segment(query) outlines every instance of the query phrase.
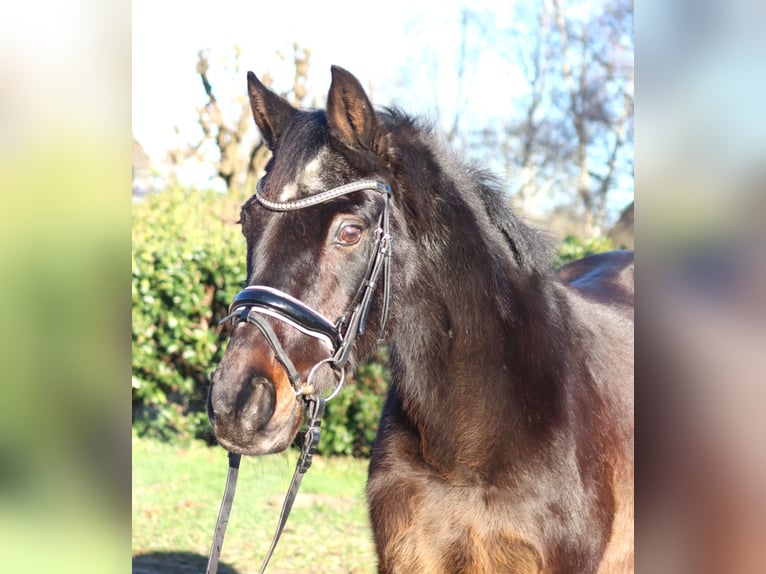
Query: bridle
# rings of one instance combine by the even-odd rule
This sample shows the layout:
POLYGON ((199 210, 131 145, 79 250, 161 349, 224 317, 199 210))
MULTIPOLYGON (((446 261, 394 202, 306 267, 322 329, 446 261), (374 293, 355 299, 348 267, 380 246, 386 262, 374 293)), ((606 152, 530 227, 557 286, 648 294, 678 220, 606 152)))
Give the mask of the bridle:
POLYGON ((384 293, 380 340, 388 318, 391 295, 390 267, 391 254, 390 215, 390 186, 377 180, 360 180, 299 200, 287 202, 274 202, 264 197, 260 190, 261 182, 257 186, 255 198, 264 208, 279 212, 296 211, 324 203, 341 196, 360 191, 371 190, 382 193, 384 197, 384 206, 377 225, 373 247, 364 277, 345 314, 341 315, 334 323, 304 303, 280 290, 264 286, 249 286, 239 292, 230 305, 229 314, 222 322, 232 319, 236 323, 246 321, 257 326, 271 346, 287 374, 296 395, 314 395, 311 378, 321 364, 327 363, 340 375, 338 384, 333 392, 326 400, 333 398, 341 388, 345 377, 345 367, 357 336, 365 333, 367 316, 371 306, 372 298, 382 272, 384 273, 384 293), (314 366, 305 382, 301 382, 291 361, 262 315, 266 315, 278 319, 305 334, 321 340, 332 349, 332 355, 314 366))
MULTIPOLYGON (((266 209, 278 212, 296 211, 328 202, 336 198, 360 191, 374 191, 384 194, 384 206, 377 225, 373 247, 364 277, 346 313, 340 316, 334 323, 318 312, 285 292, 266 286, 248 286, 235 296, 229 308, 229 313, 220 323, 232 321, 234 325, 244 320, 259 329, 287 374, 293 392, 303 400, 307 420, 300 454, 272 542, 259 572, 264 572, 283 530, 304 475, 310 466, 319 442, 321 421, 326 402, 336 396, 343 386, 350 353, 359 334, 364 334, 373 296, 382 274, 384 294, 378 342, 382 339, 389 314, 391 299, 391 274, 392 240, 390 232, 390 185, 377 180, 365 179, 344 185, 298 200, 283 202, 270 201, 262 192, 262 179, 256 186, 255 200, 266 209), (332 349, 332 354, 314 365, 303 381, 265 316, 275 318, 304 334, 322 341, 332 349), (336 374, 338 383, 328 397, 322 397, 312 383, 314 375, 322 364, 328 364, 336 374)), ((228 452, 229 466, 226 484, 211 547, 206 574, 216 574, 221 549, 233 501, 241 454, 228 452)))

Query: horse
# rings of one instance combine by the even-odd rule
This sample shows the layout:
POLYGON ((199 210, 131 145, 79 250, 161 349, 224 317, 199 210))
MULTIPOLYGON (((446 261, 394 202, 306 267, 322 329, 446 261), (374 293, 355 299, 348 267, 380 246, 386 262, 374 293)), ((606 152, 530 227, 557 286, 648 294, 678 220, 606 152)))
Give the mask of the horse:
POLYGON ((382 339, 389 350, 391 377, 369 466, 366 490, 379 573, 620 573, 633 571, 633 252, 617 251, 589 256, 553 271, 551 235, 525 222, 508 207, 499 178, 445 146, 434 126, 395 107, 375 109, 356 76, 334 65, 325 110, 298 110, 248 72, 248 93, 254 120, 272 154, 254 195, 242 205, 240 221, 247 248, 247 287, 233 313, 244 320, 255 306, 260 312, 258 321, 237 320, 221 362, 211 376, 207 411, 218 443, 234 454, 259 455, 286 450, 301 428, 304 395, 337 392, 346 372, 368 358, 382 339))

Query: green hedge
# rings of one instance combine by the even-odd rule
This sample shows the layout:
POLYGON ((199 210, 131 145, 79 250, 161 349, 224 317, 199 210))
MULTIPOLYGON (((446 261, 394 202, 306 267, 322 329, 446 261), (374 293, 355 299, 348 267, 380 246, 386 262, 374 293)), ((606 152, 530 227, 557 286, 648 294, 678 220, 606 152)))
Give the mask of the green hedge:
POLYGON ((606 236, 598 238, 583 240, 575 236, 571 235, 565 238, 559 248, 554 268, 589 255, 614 249, 612 241, 606 236))
MULTIPOLYGON (((133 206, 132 310, 133 314, 132 367, 133 428, 137 434, 179 441, 197 438, 213 441, 205 409, 209 373, 221 359, 228 335, 228 327, 219 327, 216 322, 225 316, 230 301, 242 286, 246 277, 245 244, 236 223, 240 201, 233 197, 214 192, 171 189, 150 196, 133 206)), ((347 380, 346 388, 327 407, 320 453, 368 456, 374 439, 389 377, 385 351, 380 351, 347 380)), ((557 264, 612 247, 607 240, 584 242, 570 237, 563 244, 557 264)))
POLYGON ((147 197, 144 202, 133 205, 132 312, 133 331, 132 341, 133 425, 138 434, 177 439, 192 437, 210 438, 205 412, 205 396, 208 375, 222 355, 225 334, 215 323, 225 315, 230 301, 245 279, 245 250, 239 230, 232 220, 238 210, 217 193, 173 189, 147 197))

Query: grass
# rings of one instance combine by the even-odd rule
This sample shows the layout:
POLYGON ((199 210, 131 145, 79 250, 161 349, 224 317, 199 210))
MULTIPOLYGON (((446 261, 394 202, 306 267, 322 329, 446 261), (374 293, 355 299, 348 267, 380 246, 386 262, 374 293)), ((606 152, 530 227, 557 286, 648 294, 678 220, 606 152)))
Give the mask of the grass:
MULTIPOLYGON (((133 497, 132 512, 133 528, 132 545, 134 574, 156 572, 203 572, 224 487, 227 468, 227 453, 219 447, 210 448, 201 443, 179 446, 133 437, 133 497)), ((289 520, 267 570, 270 574, 305 573, 371 573, 376 571, 374 549, 367 515, 364 491, 368 461, 348 458, 329 458, 317 456, 304 479, 289 520)), ((243 457, 234 503, 221 555, 220 574, 245 574, 257 571, 271 541, 297 457, 297 450, 291 449, 288 453, 259 457, 243 457)))

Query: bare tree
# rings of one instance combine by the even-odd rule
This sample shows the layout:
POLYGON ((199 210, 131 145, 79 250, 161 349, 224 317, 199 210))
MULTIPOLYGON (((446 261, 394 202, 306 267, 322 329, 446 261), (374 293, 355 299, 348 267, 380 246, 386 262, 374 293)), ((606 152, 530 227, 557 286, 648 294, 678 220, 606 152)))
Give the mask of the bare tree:
POLYGON ((460 123, 461 110, 463 103, 463 93, 465 78, 466 63, 468 44, 469 22, 470 14, 465 8, 461 12, 461 22, 460 26, 461 32, 461 40, 460 44, 456 71, 457 79, 457 89, 455 109, 451 127, 447 135, 448 142, 455 143, 458 134, 460 123))
POLYGON ((551 53, 551 14, 546 3, 538 3, 531 36, 517 38, 515 42, 515 61, 521 68, 528 85, 529 92, 520 117, 507 123, 504 130, 505 140, 502 146, 502 154, 506 169, 506 179, 511 186, 511 199, 517 208, 524 212, 532 211, 531 203, 540 196, 549 193, 555 182, 555 173, 550 173, 549 167, 558 165, 565 149, 550 142, 551 128, 550 119, 544 115, 547 94, 553 81, 552 74, 554 64, 551 53))
MULTIPOLYGON (((464 121, 465 110, 458 104, 448 137, 455 142, 468 142, 473 153, 499 162, 504 170, 511 200, 517 208, 529 215, 542 215, 543 209, 578 218, 577 234, 587 236, 599 236, 607 218, 613 192, 627 181, 630 186, 632 164, 633 70, 632 0, 608 0, 594 13, 578 16, 561 0, 539 0, 535 3, 518 5, 511 25, 504 29, 496 27, 494 15, 490 12, 466 11, 461 12, 461 31, 455 69, 460 87, 464 85, 478 59, 477 52, 491 50, 506 61, 509 68, 517 67, 522 71, 526 86, 525 95, 508 100, 506 120, 476 128, 476 121, 464 121)), ((504 94, 497 92, 497 98, 502 101, 504 94)))
MULTIPOLYGON (((225 183, 228 190, 233 194, 239 196, 249 193, 271 154, 254 128, 249 102, 245 94, 243 78, 242 95, 235 98, 230 102, 219 102, 215 95, 210 76, 210 59, 207 51, 199 51, 196 71, 201 80, 207 102, 197 110, 202 136, 199 140, 181 149, 171 150, 170 157, 172 165, 179 165, 192 158, 204 161, 204 150, 212 146, 217 156, 214 164, 217 174, 225 183)), ((292 56, 295 72, 292 88, 279 93, 296 106, 301 106, 308 96, 306 85, 309 69, 310 51, 294 43, 292 56)), ((236 47, 232 74, 240 76, 240 61, 241 49, 236 47)), ((261 78, 264 84, 271 87, 272 79, 269 74, 262 74, 261 78)))
POLYGON ((582 208, 584 236, 599 236, 606 213, 607 196, 614 183, 618 156, 624 145, 626 128, 633 115, 632 28, 632 24, 633 0, 612 0, 606 4, 602 13, 590 21, 567 20, 560 0, 552 0, 556 27, 559 36, 561 68, 568 98, 568 120, 573 128, 576 139, 577 196, 582 208), (593 166, 600 163, 600 170, 593 166))

